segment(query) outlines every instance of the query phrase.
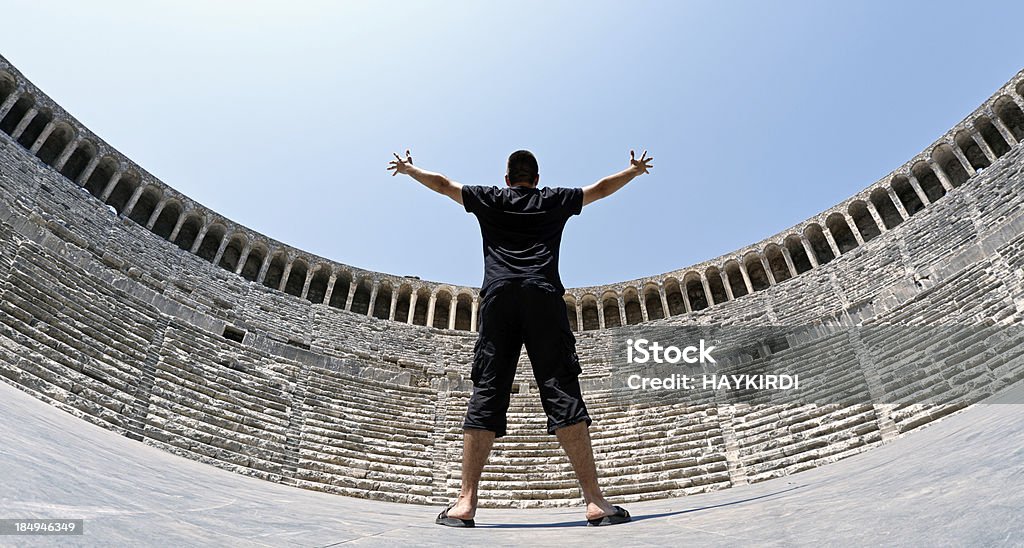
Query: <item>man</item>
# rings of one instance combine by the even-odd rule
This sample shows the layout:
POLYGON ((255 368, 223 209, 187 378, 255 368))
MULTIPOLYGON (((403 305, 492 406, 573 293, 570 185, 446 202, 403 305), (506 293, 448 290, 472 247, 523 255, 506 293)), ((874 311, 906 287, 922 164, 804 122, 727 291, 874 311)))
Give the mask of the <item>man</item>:
POLYGON ((586 517, 590 525, 610 525, 630 521, 629 512, 606 501, 599 487, 589 432, 591 421, 582 397, 578 377, 581 371, 575 348, 576 340, 569 325, 558 268, 559 247, 563 228, 569 217, 580 213, 583 206, 608 196, 653 167, 645 151, 639 160, 631 150, 629 168, 582 188, 538 188, 539 172, 537 160, 531 152, 522 149, 509 156, 505 180, 507 188, 461 185, 440 174, 417 168, 408 149, 404 160, 397 153, 387 168, 393 175, 406 174, 427 187, 454 200, 476 216, 482 231, 485 272, 481 291, 480 322, 471 375, 474 387, 465 419, 461 493, 458 499, 437 517, 436 524, 458 527, 473 527, 478 500, 478 484, 494 440, 506 434, 506 416, 519 355, 525 343, 548 422, 548 432, 556 435, 577 476, 586 504, 586 517))

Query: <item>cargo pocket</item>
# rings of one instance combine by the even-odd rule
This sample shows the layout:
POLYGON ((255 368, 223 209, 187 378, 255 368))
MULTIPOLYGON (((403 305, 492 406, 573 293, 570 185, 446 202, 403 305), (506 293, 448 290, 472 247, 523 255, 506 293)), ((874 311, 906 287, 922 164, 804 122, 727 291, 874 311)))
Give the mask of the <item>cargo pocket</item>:
POLYGON ((559 373, 559 377, 578 377, 582 372, 582 370, 577 352, 575 346, 576 341, 575 337, 571 331, 565 331, 562 338, 563 344, 563 351, 564 357, 562 361, 562 369, 559 373))

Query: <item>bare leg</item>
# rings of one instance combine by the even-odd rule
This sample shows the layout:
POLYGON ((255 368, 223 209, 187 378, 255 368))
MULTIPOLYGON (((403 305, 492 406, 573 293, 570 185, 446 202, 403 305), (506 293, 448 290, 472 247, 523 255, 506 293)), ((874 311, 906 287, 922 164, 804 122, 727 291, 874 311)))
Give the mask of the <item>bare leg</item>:
POLYGON ((598 484, 596 467, 594 459, 588 425, 584 421, 576 424, 564 427, 556 430, 556 435, 571 463, 581 487, 584 499, 587 505, 586 514, 587 519, 594 519, 615 513, 614 506, 605 499, 598 484))
POLYGON ((491 431, 466 428, 464 432, 464 447, 461 477, 461 490, 459 498, 455 506, 448 512, 448 516, 461 519, 474 519, 478 500, 478 487, 483 468, 487 460, 495 438, 495 433, 491 431))

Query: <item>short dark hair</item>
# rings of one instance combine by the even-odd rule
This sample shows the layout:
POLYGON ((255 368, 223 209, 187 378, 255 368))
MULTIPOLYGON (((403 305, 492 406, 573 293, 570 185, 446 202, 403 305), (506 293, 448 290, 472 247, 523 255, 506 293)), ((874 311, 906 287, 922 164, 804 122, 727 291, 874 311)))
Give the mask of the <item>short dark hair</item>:
POLYGON ((538 162, 533 154, 527 150, 517 150, 511 154, 508 160, 508 174, 510 183, 525 183, 534 184, 539 172, 538 162))

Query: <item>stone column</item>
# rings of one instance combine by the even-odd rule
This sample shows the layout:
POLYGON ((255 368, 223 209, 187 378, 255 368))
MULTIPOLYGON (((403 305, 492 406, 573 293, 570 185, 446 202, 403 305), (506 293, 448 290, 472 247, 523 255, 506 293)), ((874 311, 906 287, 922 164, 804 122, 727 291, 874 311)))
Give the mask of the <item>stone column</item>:
POLYGON ((618 293, 617 298, 619 310, 620 320, 620 326, 624 326, 628 324, 625 310, 625 306, 624 299, 620 293, 618 293))
POLYGON ((432 292, 429 298, 428 305, 427 315, 427 319, 426 323, 428 327, 433 327, 433 322, 435 313, 436 301, 436 293, 432 292))
POLYGON ((907 176, 909 182, 917 195, 924 205, 927 206, 931 204, 931 201, 924 191, 921 187, 918 180, 916 178, 912 173, 908 173, 907 176))
POLYGON ((99 198, 102 202, 106 203, 109 197, 124 174, 124 170, 120 170, 116 171, 104 188, 103 192, 100 194, 99 198))
POLYGON ((905 208, 902 202, 899 198, 894 189, 890 186, 887 186, 887 192, 891 201, 897 210, 901 217, 901 222, 905 221, 905 220, 910 218, 910 214, 905 208))
POLYGON ((995 153, 981 135, 979 130, 976 129, 971 135, 975 142, 983 152, 990 164, 995 163, 998 158, 995 153))
POLYGON ((681 294, 682 292, 685 313, 689 314, 693 312, 692 304, 690 300, 688 288, 688 282, 682 282, 681 294))
POLYGON ((82 143, 82 138, 74 138, 69 141, 56 159, 53 166, 57 171, 61 171, 74 152, 82 143))
POLYGON ((148 230, 152 230, 155 224, 166 205, 169 200, 165 198, 160 200, 154 209, 147 221, 145 226, 148 230))
POLYGON ((325 293, 323 304, 329 304, 333 294, 337 279, 337 274, 332 272, 329 278, 328 284, 325 293))
POLYGON ((1002 119, 997 116, 993 110, 991 116, 992 123, 1003 137, 1007 144, 1012 147, 1019 142, 1010 129, 1005 124, 1002 119))
POLYGON ((940 181, 940 182, 947 192, 954 190, 954 186, 943 168, 933 159, 929 158, 927 162, 940 181))
POLYGON ((478 328, 478 321, 477 319, 479 311, 479 296, 474 296, 472 303, 471 318, 471 331, 476 332, 478 328))
POLYGON ((861 233, 855 222, 849 214, 843 212, 843 218, 850 230, 859 246, 864 245, 865 241, 861 233))
POLYGON ((233 230, 231 233, 227 233, 223 236, 220 244, 219 245, 212 262, 215 265, 219 265, 229 243, 234 234, 233 230))
POLYGON ((252 248, 252 242, 247 241, 240 254, 234 273, 240 275, 242 272, 247 261, 248 257, 251 252, 252 248))
POLYGON ((448 329, 453 330, 455 329, 456 319, 457 305, 458 299, 456 294, 451 300, 449 307, 449 324, 448 329))
POLYGON ((19 88, 11 93, 9 97, 0 105, 0 120, 3 120, 23 94, 23 90, 19 88))
POLYGON ((391 296, 391 300, 389 309, 388 318, 390 321, 394 321, 396 312, 399 292, 401 288, 393 289, 391 296))
POLYGON ((577 322, 577 331, 583 331, 583 324, 582 303, 580 300, 576 299, 576 295, 573 295, 576 303, 575 307, 575 311, 577 322))
POLYGON ((203 241, 210 226, 210 223, 205 220, 190 250, 190 253, 195 254, 197 253, 203 241))
POLYGON ((186 212, 182 212, 177 221, 174 228, 171 233, 168 239, 170 242, 174 242, 177 238, 182 227, 187 218, 186 212))
POLYGON ((646 300, 644 295, 642 289, 638 292, 637 296, 640 306, 641 311, 642 321, 645 322, 649 321, 648 312, 646 306, 646 300))
POLYGON ((744 262, 741 258, 738 262, 739 269, 747 291, 749 295, 750 294, 755 293, 744 262))
POLYGON ((17 141, 37 114, 38 114, 38 110, 35 108, 31 108, 23 117, 11 134, 12 140, 17 141))
POLYGON ((721 278, 728 300, 734 300, 735 298, 733 291, 729 282, 728 276, 724 268, 719 270, 719 274, 721 278))
POLYGON ((769 286, 775 285, 777 283, 775 279, 774 274, 772 271, 765 255, 758 253, 757 255, 764 270, 769 282, 769 286))
POLYGON ((295 259, 290 256, 287 260, 282 276, 277 288, 278 291, 284 292, 288 282, 295 259))
POLYGON ((841 254, 840 250, 831 233, 831 232, 826 225, 822 231, 823 234, 834 255, 837 259, 841 254))
POLYGON ((714 302, 708 279, 705 272, 700 273, 701 282, 705 294, 706 300, 708 307, 718 304, 714 302))
POLYGON ((257 283, 264 284, 265 278, 271 264, 273 255, 269 249, 261 265, 259 273, 257 276, 257 283))
POLYGON ((598 311, 599 329, 606 329, 605 317, 604 312, 604 303, 603 299, 599 301, 598 300, 597 313, 598 311))
POLYGON ((141 196, 143 192, 146 188, 145 184, 140 183, 126 204, 121 214, 124 217, 129 217, 141 196))
POLYGON ((806 254, 813 268, 820 266, 818 260, 812 246, 807 238, 801 234, 800 239, 801 243, 804 248, 806 254))
POLYGON ((418 296, 418 291, 413 290, 410 297, 410 302, 407 321, 406 323, 410 324, 410 325, 414 323, 414 319, 416 307, 418 296))
POLYGON ((663 309, 663 313, 666 318, 671 316, 671 312, 669 307, 666 293, 663 285, 659 285, 659 292, 663 309))
POLYGON ((29 150, 30 154, 36 155, 45 142, 49 137, 56 127, 56 122, 51 120, 45 127, 33 144, 31 146, 29 150))
POLYGON ((973 177, 976 173, 976 171, 970 162, 965 153, 954 140, 950 145, 950 147, 956 157, 968 174, 968 177, 973 177))
POLYGON ((379 290, 379 282, 374 281, 371 287, 371 291, 368 304, 368 308, 366 314, 369 317, 373 317, 373 313, 375 306, 376 302, 376 298, 379 290))
POLYGON ((80 175, 76 178, 75 183, 81 187, 86 185, 101 159, 99 152, 97 150, 97 153, 90 161, 80 175))
POLYGON ((781 252, 787 267, 789 273, 791 278, 795 278, 798 274, 797 270, 793 262, 792 257, 790 252, 784 243, 780 247, 781 252))
POLYGON ((878 211, 873 202, 869 199, 865 201, 866 207, 880 233, 885 233, 888 229, 885 225, 884 221, 878 211))
POLYGON ((345 304, 344 310, 351 311, 355 293, 358 286, 364 283, 364 280, 361 279, 357 280, 354 276, 349 286, 349 289, 345 304))
POLYGON ((315 270, 315 269, 311 267, 307 269, 307 273, 305 281, 304 279, 303 287, 300 294, 300 298, 308 300, 308 293, 309 289, 315 270))

